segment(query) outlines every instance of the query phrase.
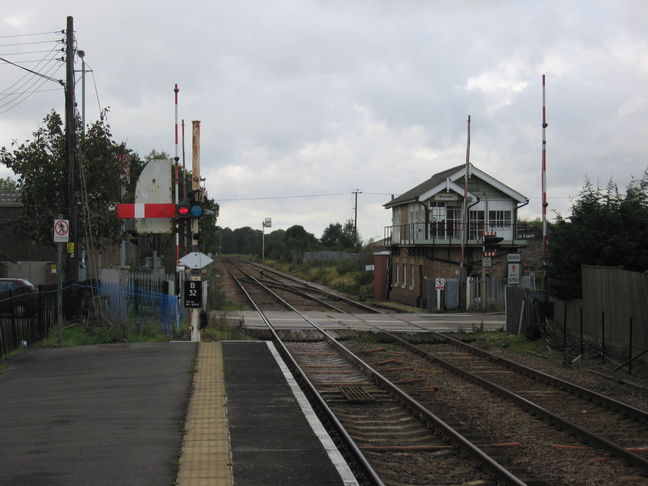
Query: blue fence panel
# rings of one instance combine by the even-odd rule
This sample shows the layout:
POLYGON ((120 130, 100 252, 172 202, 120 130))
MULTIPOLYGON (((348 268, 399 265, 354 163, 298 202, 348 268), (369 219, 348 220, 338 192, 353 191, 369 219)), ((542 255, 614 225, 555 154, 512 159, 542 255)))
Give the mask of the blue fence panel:
POLYGON ((132 281, 127 285, 116 283, 101 282, 91 290, 99 297, 102 312, 111 322, 127 322, 131 320, 137 320, 159 321, 160 331, 167 335, 172 334, 177 317, 182 318, 180 310, 178 297, 153 290, 151 285, 142 285, 132 281))

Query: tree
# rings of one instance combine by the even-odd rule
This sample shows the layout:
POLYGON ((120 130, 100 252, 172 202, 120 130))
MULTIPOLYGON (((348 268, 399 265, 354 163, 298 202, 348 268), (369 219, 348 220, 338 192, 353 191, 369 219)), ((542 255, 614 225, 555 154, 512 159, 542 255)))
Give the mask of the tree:
POLYGON ((291 259, 294 261, 300 261, 303 257, 304 252, 312 249, 316 249, 318 245, 318 240, 313 234, 309 233, 300 225, 294 225, 286 230, 284 237, 285 244, 291 254, 291 259))
POLYGON ((343 227, 340 223, 331 223, 324 231, 321 240, 322 245, 333 250, 356 250, 361 246, 355 232, 355 228, 353 220, 348 220, 343 227))
POLYGON ((648 237, 648 170, 641 179, 632 181, 626 189, 625 194, 621 194, 615 184, 610 182, 604 191, 587 180, 578 198, 572 206, 572 215, 567 219, 559 219, 550 236, 547 263, 547 281, 550 294, 566 300, 581 297, 581 265, 621 266, 632 271, 648 271, 648 247, 645 243, 648 237))
POLYGON ((218 231, 219 237, 220 253, 227 254, 232 254, 236 253, 236 246, 234 237, 233 232, 230 228, 222 228, 218 231))
POLYGON ((266 249, 265 253, 268 259, 282 261, 290 261, 290 253, 285 242, 285 231, 281 229, 273 231, 265 237, 266 249))
MULTIPOLYGON (((12 142, 10 150, 4 147, 0 150, 0 161, 17 174, 17 185, 24 207, 16 227, 24 236, 38 243, 51 244, 52 223, 59 213, 68 216, 66 205, 67 182, 66 177, 65 140, 62 118, 53 110, 43 119, 43 126, 33 133, 33 140, 18 145, 16 141, 12 142)), ((108 209, 120 200, 121 177, 124 172, 123 159, 117 156, 126 151, 125 147, 114 142, 108 125, 102 119, 90 126, 86 135, 77 134, 80 152, 78 178, 75 185, 76 204, 86 201, 89 218, 81 218, 78 234, 83 235, 89 223, 98 242, 102 239, 110 241, 118 240, 120 224, 114 212, 108 209)))
POLYGON ((0 192, 15 192, 17 189, 17 185, 16 181, 8 177, 6 178, 0 178, 0 192))
POLYGON ((321 240, 322 245, 328 249, 340 249, 340 242, 342 238, 342 225, 339 223, 331 223, 324 231, 322 235, 321 240))
POLYGON ((342 249, 351 249, 355 250, 361 247, 360 241, 357 235, 355 230, 355 226, 353 220, 348 220, 345 224, 343 228, 341 241, 341 245, 342 249))

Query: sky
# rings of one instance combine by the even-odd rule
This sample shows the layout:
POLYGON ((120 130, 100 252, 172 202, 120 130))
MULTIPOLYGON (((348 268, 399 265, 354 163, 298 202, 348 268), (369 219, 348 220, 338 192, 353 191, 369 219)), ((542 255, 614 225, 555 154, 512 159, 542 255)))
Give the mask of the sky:
MULTIPOLYGON (((64 30, 67 16, 73 16, 77 48, 86 51, 86 122, 98 120, 100 109, 106 108, 113 136, 143 157, 153 150, 176 154, 174 84, 179 86, 178 120, 185 120, 185 163, 191 165, 191 121, 201 121, 201 171, 209 196, 220 203, 219 225, 234 228, 249 226, 260 230, 264 218, 272 218, 272 231, 299 224, 319 238, 328 224, 353 220, 356 190, 358 233, 364 241, 381 239, 392 217, 382 205, 440 171, 466 162, 467 116, 471 116, 470 162, 531 200, 519 213, 529 220, 541 217, 542 75, 546 74, 548 220, 568 214, 586 179, 604 186, 612 179, 621 189, 648 169, 648 47, 648 2, 637 0, 447 0, 277 0, 157 2, 114 0, 110 2, 28 0, 3 7, 0 13, 0 57, 59 79, 65 78, 63 63, 24 63, 45 58, 60 34, 40 34, 64 30)), ((33 85, 16 84, 27 72, 0 60, 0 147, 29 140, 48 111, 64 112, 64 90, 52 80, 33 85), (16 91, 39 91, 17 98, 16 91)), ((0 178, 13 176, 6 167, 0 167, 0 178)), ((81 83, 77 81, 77 102, 81 105, 81 83)))

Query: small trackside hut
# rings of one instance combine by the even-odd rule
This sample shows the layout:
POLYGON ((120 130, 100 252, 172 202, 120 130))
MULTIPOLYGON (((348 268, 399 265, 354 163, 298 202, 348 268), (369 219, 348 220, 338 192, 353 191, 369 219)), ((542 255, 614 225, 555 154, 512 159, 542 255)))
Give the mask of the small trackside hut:
POLYGON ((389 281, 388 300, 430 309, 430 288, 434 291, 441 278, 444 283, 444 303, 441 308, 471 308, 480 301, 480 278, 485 277, 487 282, 494 277, 505 277, 511 269, 508 254, 517 255, 520 248, 528 243, 519 237, 518 209, 529 202, 528 198, 469 163, 467 187, 464 187, 466 166, 462 164, 443 171, 387 202, 384 207, 392 212, 392 225, 385 227, 385 244, 391 255, 386 275, 376 275, 376 282, 389 281), (462 246, 464 255, 464 265, 468 286, 460 306, 459 295, 462 246), (467 194, 465 208, 465 232, 462 217, 465 189, 467 194))

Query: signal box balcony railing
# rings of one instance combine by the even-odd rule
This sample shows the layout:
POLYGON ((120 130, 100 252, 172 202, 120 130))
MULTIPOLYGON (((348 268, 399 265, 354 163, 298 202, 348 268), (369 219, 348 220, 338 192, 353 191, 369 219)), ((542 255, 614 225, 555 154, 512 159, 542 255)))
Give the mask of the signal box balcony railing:
MULTIPOLYGON (((438 223, 411 223, 385 227, 384 240, 386 247, 392 246, 437 245, 461 245, 461 224, 448 224, 448 221, 438 223)), ((529 232, 527 228, 516 224, 495 227, 485 226, 481 223, 469 223, 466 244, 482 245, 484 232, 491 232, 502 238, 501 245, 511 245, 522 246, 526 245, 530 234, 535 235, 535 232, 529 232)))

